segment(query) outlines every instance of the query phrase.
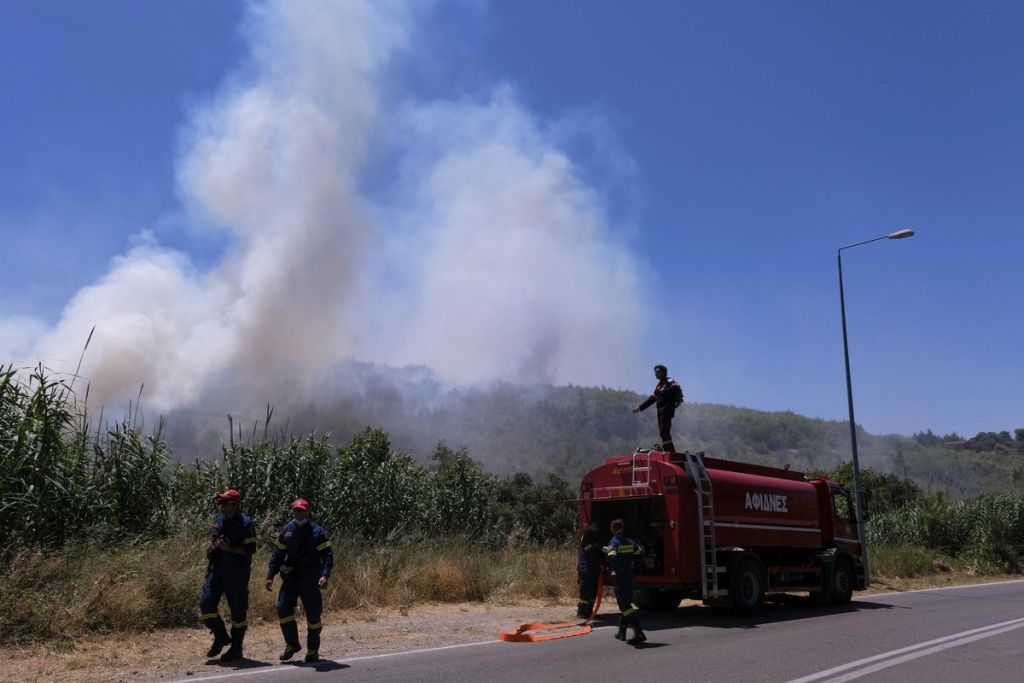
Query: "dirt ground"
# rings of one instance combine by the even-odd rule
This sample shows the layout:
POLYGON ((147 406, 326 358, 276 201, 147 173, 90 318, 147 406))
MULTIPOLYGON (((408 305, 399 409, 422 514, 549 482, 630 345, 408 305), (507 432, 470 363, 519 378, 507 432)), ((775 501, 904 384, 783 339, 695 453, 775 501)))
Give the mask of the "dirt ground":
MULTIPOLYGON (((364 609, 325 613, 321 653, 323 659, 337 660, 355 656, 496 639, 501 631, 512 631, 521 623, 561 623, 575 621, 575 601, 546 601, 507 603, 425 604, 407 609, 364 609)), ((182 628, 139 633, 85 637, 74 641, 5 648, 0 667, 0 682, 44 681, 116 682, 201 676, 222 671, 221 664, 204 656, 211 638, 203 628, 182 628)), ((879 593, 1015 579, 1020 576, 991 577, 942 574, 918 579, 876 579, 871 590, 856 594, 861 596, 879 593)), ((283 644, 277 623, 258 623, 250 626, 245 643, 245 657, 253 662, 275 665, 283 644)), ((610 594, 606 596, 602 613, 616 610, 610 594)), ((300 636, 305 634, 300 616, 300 636)))

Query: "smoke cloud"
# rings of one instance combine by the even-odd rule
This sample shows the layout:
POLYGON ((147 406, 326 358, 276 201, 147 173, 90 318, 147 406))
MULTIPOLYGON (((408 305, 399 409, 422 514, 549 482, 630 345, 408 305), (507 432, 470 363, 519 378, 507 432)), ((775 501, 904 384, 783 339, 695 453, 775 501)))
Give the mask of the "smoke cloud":
POLYGON ((409 56, 418 15, 405 5, 382 2, 327 3, 285 0, 252 5, 244 28, 251 54, 208 103, 191 114, 183 129, 178 171, 180 197, 196 229, 225 231, 230 243, 214 266, 200 269, 187 254, 163 247, 145 231, 100 280, 78 291, 52 329, 39 329, 25 321, 0 321, 0 351, 63 370, 73 369, 91 328, 96 327, 80 373, 91 383, 91 400, 109 404, 135 394, 144 383, 147 407, 164 412, 240 386, 252 403, 310 400, 309 392, 348 359, 398 366, 424 365, 453 385, 492 381, 623 385, 634 382, 645 365, 638 352, 648 318, 636 262, 609 221, 607 208, 557 142, 566 122, 541 122, 519 103, 511 86, 497 85, 486 99, 432 102, 394 101, 390 67, 409 56), (371 151, 386 150, 398 161, 390 192, 374 194, 362 189, 371 151))

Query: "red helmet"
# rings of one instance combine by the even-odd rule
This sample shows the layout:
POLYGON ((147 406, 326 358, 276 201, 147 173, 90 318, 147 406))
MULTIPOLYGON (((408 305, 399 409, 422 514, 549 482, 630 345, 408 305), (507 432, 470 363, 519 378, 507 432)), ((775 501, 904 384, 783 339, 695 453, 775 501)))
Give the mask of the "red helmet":
POLYGON ((309 512, 309 503, 305 499, 299 498, 293 502, 291 507, 293 510, 300 509, 309 512))
POLYGON ((234 489, 230 489, 222 493, 218 493, 216 497, 222 501, 239 503, 242 502, 242 497, 239 491, 234 489))

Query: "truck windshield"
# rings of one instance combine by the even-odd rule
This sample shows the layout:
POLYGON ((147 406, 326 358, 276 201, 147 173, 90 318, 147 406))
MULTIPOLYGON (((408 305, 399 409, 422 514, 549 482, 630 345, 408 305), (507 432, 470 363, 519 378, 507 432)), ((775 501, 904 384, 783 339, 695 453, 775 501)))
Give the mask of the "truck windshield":
POLYGON ((836 517, 840 520, 847 521, 852 520, 852 512, 849 498, 844 493, 837 492, 833 496, 836 517))

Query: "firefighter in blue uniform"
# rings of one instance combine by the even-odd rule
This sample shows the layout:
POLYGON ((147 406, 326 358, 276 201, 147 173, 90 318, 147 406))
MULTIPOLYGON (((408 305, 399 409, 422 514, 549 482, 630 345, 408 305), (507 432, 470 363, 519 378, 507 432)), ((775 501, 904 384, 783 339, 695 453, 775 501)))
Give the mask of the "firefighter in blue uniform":
POLYGON ((638 413, 656 403, 659 433, 661 440, 661 450, 674 453, 675 449, 671 434, 671 425, 676 409, 683 401, 683 393, 680 385, 673 379, 667 376, 667 367, 659 364, 654 367, 654 373, 658 382, 652 394, 643 402, 633 409, 633 413, 638 413))
POLYGON ((256 548, 256 531, 252 520, 239 510, 243 496, 236 490, 232 489, 216 495, 222 511, 215 517, 211 530, 211 541, 206 553, 209 563, 200 602, 201 619, 213 634, 214 640, 206 655, 211 658, 217 656, 225 646, 230 645, 229 650, 220 656, 221 661, 230 661, 242 658, 242 647, 247 627, 248 589, 252 556, 256 548), (231 616, 231 634, 227 632, 224 622, 218 612, 218 606, 222 596, 226 596, 231 616))
POLYGON ((271 591, 274 576, 280 572, 282 576, 282 584, 278 595, 277 609, 286 648, 278 659, 285 661, 301 650, 295 614, 296 601, 301 598, 307 621, 307 645, 306 662, 316 662, 319 657, 322 605, 321 591, 327 584, 333 564, 333 555, 330 538, 326 530, 310 519, 308 502, 300 497, 292 505, 293 519, 284 526, 275 541, 275 548, 268 565, 266 589, 271 591))
POLYGON ((614 574, 614 592, 621 614, 616 639, 626 640, 626 628, 632 625, 633 635, 627 642, 634 645, 644 642, 646 638, 641 625, 637 607, 631 604, 635 586, 634 575, 635 564, 639 559, 643 549, 639 544, 625 536, 623 520, 617 519, 611 522, 612 539, 604 549, 607 554, 609 564, 614 574))
POLYGON ((577 614, 579 618, 589 619, 592 615, 594 604, 597 594, 597 588, 604 563, 604 557, 601 544, 598 539, 599 525, 595 520, 587 523, 585 530, 579 542, 577 571, 578 572, 579 597, 577 614))

